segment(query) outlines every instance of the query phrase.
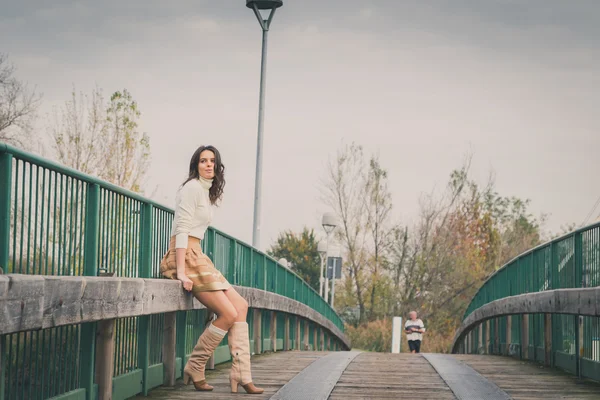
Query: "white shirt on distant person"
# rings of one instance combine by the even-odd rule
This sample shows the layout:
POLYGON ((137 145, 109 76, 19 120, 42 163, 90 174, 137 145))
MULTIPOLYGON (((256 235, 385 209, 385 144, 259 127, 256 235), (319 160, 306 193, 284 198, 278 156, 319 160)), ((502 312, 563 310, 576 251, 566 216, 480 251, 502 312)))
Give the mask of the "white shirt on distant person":
MULTIPOLYGON (((424 325, 422 321, 423 320, 416 318, 418 319, 414 320, 408 319, 405 324, 405 330, 410 329, 408 328, 413 327, 424 330, 425 331, 424 325)), ((414 332, 406 334, 407 340, 411 341, 416 340, 422 340, 423 335, 419 332, 414 332)))

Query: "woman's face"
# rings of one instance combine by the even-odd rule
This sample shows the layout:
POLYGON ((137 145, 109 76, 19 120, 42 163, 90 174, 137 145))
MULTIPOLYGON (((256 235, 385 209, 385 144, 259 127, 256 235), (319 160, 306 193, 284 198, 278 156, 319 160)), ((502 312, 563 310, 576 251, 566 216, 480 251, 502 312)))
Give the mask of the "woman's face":
POLYGON ((205 150, 200 154, 200 158, 198 166, 199 175, 206 179, 213 179, 214 177, 215 160, 215 156, 213 152, 209 150, 205 150))

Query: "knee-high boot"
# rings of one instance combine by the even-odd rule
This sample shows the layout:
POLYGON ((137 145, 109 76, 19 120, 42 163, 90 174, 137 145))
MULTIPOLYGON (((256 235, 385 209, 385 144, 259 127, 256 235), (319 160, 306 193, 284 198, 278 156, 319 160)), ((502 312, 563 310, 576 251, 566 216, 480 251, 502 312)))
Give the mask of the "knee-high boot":
POLYGON ((213 387, 207 384, 205 378, 205 366, 208 360, 211 356, 216 348, 222 340, 226 332, 217 327, 213 326, 212 322, 204 331, 200 337, 184 369, 184 384, 188 385, 189 381, 193 382, 195 389, 199 391, 209 391, 213 390, 213 387))
POLYGON ((238 385, 242 385, 246 392, 250 394, 260 394, 264 392, 264 389, 256 388, 252 382, 249 343, 248 323, 244 322, 235 322, 229 331, 228 338, 229 346, 232 357, 232 363, 230 377, 231 389, 233 393, 237 393, 238 385))

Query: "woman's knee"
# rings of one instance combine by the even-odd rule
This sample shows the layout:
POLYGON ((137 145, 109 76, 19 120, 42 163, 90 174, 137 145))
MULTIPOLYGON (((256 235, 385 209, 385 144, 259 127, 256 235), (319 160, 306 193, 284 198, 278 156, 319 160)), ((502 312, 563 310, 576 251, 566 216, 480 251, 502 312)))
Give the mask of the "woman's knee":
POLYGON ((236 301, 235 307, 238 312, 238 314, 246 314, 248 310, 249 306, 248 302, 243 298, 239 298, 241 299, 237 302, 236 301))
POLYGON ((230 307, 225 310, 219 316, 223 321, 223 323, 228 326, 226 327, 231 327, 234 323, 236 320, 238 316, 238 312, 235 307, 230 307))

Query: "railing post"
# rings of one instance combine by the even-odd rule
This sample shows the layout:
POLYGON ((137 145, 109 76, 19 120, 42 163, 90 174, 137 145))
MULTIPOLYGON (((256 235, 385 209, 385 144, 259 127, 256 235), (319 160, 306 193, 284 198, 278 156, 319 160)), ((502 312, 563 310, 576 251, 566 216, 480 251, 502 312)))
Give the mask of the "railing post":
MULTIPOLYGON (((0 187, 4 188, 0 194, 0 267, 3 269, 4 273, 9 273, 8 265, 10 248, 9 244, 10 232, 10 226, 11 204, 10 204, 12 184, 12 154, 1 152, 0 155, 0 187)), ((0 376, 0 378, 4 383, 4 378, 0 376)))
POLYGON ((271 311, 270 320, 270 337, 272 345, 272 351, 275 352, 277 351, 277 320, 276 313, 275 311, 271 311))
MULTIPOLYGON (((8 263, 9 259, 10 221, 11 207, 10 203, 12 183, 12 154, 5 152, 0 152, 0 187, 4 188, 0 194, 0 266, 5 273, 9 273, 8 263)), ((3 400, 5 395, 6 357, 6 336, 0 336, 0 400, 3 400)))
POLYGON ((165 313, 164 320, 162 354, 164 373, 164 386, 174 386, 176 381, 175 371, 176 373, 176 328, 177 312, 168 312, 170 313, 165 313))
POLYGON ((500 346, 500 334, 499 336, 500 331, 499 327, 500 323, 499 322, 499 318, 495 318, 494 329, 494 342, 492 354, 499 354, 501 353, 500 346))
POLYGON ((4 400, 5 398, 6 386, 5 388, 6 378, 5 380, 7 361, 7 354, 6 335, 0 335, 0 400, 4 400))
POLYGON ((325 343, 324 332, 323 328, 319 328, 320 334, 320 341, 319 346, 320 344, 320 349, 321 351, 325 351, 325 343))
POLYGON ((512 315, 509 315, 505 318, 507 318, 506 329, 506 355, 510 356, 510 348, 512 341, 512 315))
POLYGON ((268 290, 267 281, 267 264, 266 260, 267 260, 265 255, 263 255, 262 257, 263 279, 263 285, 262 289, 264 290, 268 290))
POLYGON ((296 350, 300 350, 302 349, 301 340, 301 321, 300 319, 297 315, 295 318, 296 335, 295 336, 295 346, 294 346, 296 350))
POLYGON ((474 332, 472 329, 469 333, 469 354, 473 354, 474 340, 474 332))
POLYGON ((483 328, 484 324, 483 323, 479 325, 478 334, 477 353, 477 354, 481 354, 481 353, 483 350, 484 345, 483 344, 483 328))
MULTIPOLYGON (((576 287, 585 288, 587 275, 583 270, 583 260, 582 237, 582 232, 576 232, 574 238, 574 260, 575 266, 574 270, 576 287)), ((575 315, 575 340, 576 374, 580 379, 582 378, 581 369, 581 360, 583 352, 583 318, 579 315, 575 315)))
POLYGON ((491 324, 491 320, 488 319, 485 323, 486 323, 486 328, 485 347, 485 354, 490 354, 490 348, 491 342, 490 338, 491 334, 490 332, 491 324))
POLYGON ((309 350, 309 324, 308 320, 305 320, 304 327, 304 338, 303 342, 304 350, 309 350))
POLYGON ((291 349, 291 344, 290 346, 291 341, 290 336, 290 321, 289 314, 285 313, 285 319, 284 340, 284 350, 287 351, 291 349))
POLYGON ((115 319, 98 321, 97 337, 95 371, 96 382, 98 385, 98 394, 99 400, 112 400, 112 394, 114 362, 115 338, 115 319))
POLYGON ((552 358, 552 314, 546 313, 544 316, 544 340, 545 362, 545 366, 550 367, 553 365, 552 358))
MULTIPOLYGON (((84 269, 83 274, 86 276, 96 276, 98 272, 99 232, 100 187, 94 183, 87 183, 85 218, 84 243, 84 269)), ((86 390, 86 400, 92 400, 94 397, 94 378, 95 374, 94 367, 97 361, 95 357, 97 354, 95 345, 96 343, 96 323, 92 322, 90 323, 85 323, 81 325, 81 344, 80 342, 81 354, 80 371, 81 387, 86 390)))
POLYGON ((178 311, 176 319, 176 335, 178 339, 176 345, 176 358, 178 357, 181 359, 179 368, 180 368, 181 373, 178 377, 182 375, 183 371, 186 361, 186 327, 187 311, 178 311))
MULTIPOLYGON (((139 278, 150 278, 152 269, 152 219, 153 205, 144 202, 141 206, 140 237, 138 275, 139 278)), ((142 395, 147 396, 149 389, 148 375, 150 346, 150 315, 138 317, 138 366, 142 371, 142 395)))
POLYGON ((581 335, 583 334, 582 324, 583 320, 580 315, 575 315, 575 347, 576 373, 575 375, 580 379, 582 378, 581 371, 581 354, 583 350, 581 347, 582 343, 582 339, 581 335))
MULTIPOLYGON (((521 359, 529 360, 529 314, 522 314, 521 317, 521 359)), ((535 353, 535 348, 534 351, 535 353)))
MULTIPOLYGON (((206 371, 207 370, 213 370, 215 369, 215 365, 214 350, 213 352, 210 356, 205 366, 206 371)), ((208 327, 209 323, 213 322, 216 318, 216 315, 212 312, 207 310, 207 317, 205 321, 205 327, 208 327)))
POLYGON ((253 329, 254 343, 254 350, 255 354, 261 354, 262 350, 262 311, 259 309, 253 309, 253 321, 254 325, 253 329))

